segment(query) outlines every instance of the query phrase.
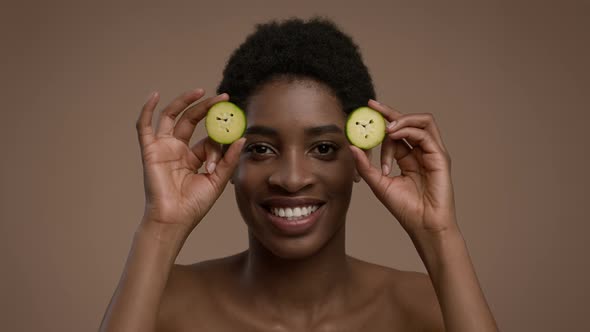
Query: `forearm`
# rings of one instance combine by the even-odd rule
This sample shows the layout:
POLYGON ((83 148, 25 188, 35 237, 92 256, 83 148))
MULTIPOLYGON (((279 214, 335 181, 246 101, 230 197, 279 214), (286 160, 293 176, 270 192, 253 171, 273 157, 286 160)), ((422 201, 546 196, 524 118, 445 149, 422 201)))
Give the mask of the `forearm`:
POLYGON ((434 235, 411 236, 413 241, 428 271, 437 295, 444 319, 446 330, 454 332, 461 331, 498 331, 494 318, 484 296, 479 283, 464 240, 459 230, 454 230, 434 235))
POLYGON ((113 331, 155 331, 160 302, 171 270, 177 256, 186 238, 181 231, 162 228, 150 223, 142 223, 136 232, 133 241, 121 278, 105 314, 100 328, 100 332, 113 331))

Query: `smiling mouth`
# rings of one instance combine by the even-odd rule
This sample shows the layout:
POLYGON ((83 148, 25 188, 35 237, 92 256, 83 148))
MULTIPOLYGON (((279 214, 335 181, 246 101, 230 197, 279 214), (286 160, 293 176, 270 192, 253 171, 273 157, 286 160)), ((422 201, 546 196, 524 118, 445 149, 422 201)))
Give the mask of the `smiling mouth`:
POLYGON ((321 204, 312 205, 293 207, 267 207, 266 209, 272 214, 277 217, 279 217, 288 221, 295 221, 299 220, 304 219, 312 214, 320 208, 321 204))
POLYGON ((295 202, 285 202, 288 204, 282 204, 279 202, 275 202, 275 204, 269 204, 263 207, 268 220, 280 234, 290 236, 301 236, 310 232, 323 213, 325 202, 313 202, 301 202, 297 204, 292 204, 295 202))

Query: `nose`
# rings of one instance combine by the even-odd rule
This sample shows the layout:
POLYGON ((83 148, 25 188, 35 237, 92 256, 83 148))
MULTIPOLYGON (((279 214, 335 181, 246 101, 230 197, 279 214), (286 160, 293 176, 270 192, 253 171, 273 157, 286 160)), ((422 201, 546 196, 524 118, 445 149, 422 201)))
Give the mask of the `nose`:
POLYGON ((315 181, 314 176, 310 168, 310 162, 303 153, 293 150, 282 154, 277 167, 268 178, 268 182, 271 187, 279 188, 290 193, 296 193, 312 185, 315 181))

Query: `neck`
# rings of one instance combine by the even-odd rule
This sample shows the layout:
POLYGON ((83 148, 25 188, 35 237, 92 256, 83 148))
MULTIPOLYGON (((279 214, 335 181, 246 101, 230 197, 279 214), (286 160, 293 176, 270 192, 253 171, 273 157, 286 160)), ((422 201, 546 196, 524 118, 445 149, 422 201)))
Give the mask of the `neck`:
POLYGON ((273 312, 296 313, 307 313, 308 317, 317 316, 323 312, 334 310, 334 305, 342 305, 346 296, 351 276, 350 266, 345 251, 345 225, 320 249, 308 257, 295 259, 286 259, 277 256, 262 245, 254 236, 250 234, 250 248, 246 255, 246 262, 244 266, 243 282, 251 291, 253 303, 273 312))

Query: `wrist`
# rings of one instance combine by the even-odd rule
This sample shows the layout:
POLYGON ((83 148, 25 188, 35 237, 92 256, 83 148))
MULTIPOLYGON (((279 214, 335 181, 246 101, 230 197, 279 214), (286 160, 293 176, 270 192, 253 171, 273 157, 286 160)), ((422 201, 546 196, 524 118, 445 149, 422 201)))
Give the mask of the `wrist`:
POLYGON ((154 246, 154 248, 171 248, 175 249, 179 252, 184 243, 190 234, 190 230, 179 224, 164 224, 153 220, 144 216, 141 221, 134 235, 136 240, 151 242, 154 246))
POLYGON ((456 331, 498 331, 497 327, 480 285, 464 239, 457 226, 453 229, 434 233, 413 234, 412 239, 425 265, 434 288, 443 314, 446 329, 456 331))
POLYGON ((431 272, 435 272, 459 259, 464 259, 467 254, 467 248, 463 236, 457 226, 443 231, 431 232, 422 232, 410 234, 411 239, 426 267, 431 272))

